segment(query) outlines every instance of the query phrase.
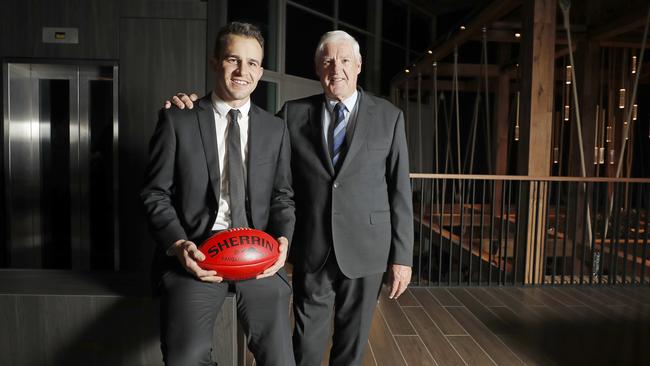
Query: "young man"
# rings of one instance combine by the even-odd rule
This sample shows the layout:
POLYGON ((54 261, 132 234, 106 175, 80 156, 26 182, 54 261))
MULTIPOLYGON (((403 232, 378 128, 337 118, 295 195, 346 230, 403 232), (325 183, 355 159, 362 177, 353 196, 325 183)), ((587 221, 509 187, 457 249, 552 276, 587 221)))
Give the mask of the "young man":
POLYGON ((283 268, 295 222, 293 195, 291 184, 289 134, 285 123, 251 103, 250 96, 262 75, 263 39, 258 29, 249 24, 233 22, 222 28, 218 35, 211 64, 216 74, 215 90, 198 101, 198 106, 192 110, 175 108, 162 110, 150 146, 150 158, 145 187, 141 195, 157 245, 157 266, 160 270, 161 308, 161 347, 166 365, 210 365, 213 325, 218 312, 230 288, 236 292, 238 314, 249 341, 248 345, 258 364, 283 366, 295 364, 292 351, 288 309, 291 290, 283 268), (256 279, 226 283, 216 272, 202 270, 197 263, 205 259, 196 246, 213 233, 233 227, 253 227, 267 232, 277 238, 281 245, 281 256, 275 264, 256 279))

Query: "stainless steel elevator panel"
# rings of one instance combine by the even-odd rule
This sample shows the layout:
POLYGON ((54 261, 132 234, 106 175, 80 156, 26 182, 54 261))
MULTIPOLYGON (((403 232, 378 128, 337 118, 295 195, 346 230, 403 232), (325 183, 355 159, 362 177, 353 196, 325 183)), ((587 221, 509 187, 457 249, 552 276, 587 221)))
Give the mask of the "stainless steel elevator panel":
POLYGON ((4 137, 5 217, 8 234, 3 250, 5 268, 117 269, 119 265, 117 243, 117 66, 62 65, 7 63, 3 65, 4 95, 4 137))

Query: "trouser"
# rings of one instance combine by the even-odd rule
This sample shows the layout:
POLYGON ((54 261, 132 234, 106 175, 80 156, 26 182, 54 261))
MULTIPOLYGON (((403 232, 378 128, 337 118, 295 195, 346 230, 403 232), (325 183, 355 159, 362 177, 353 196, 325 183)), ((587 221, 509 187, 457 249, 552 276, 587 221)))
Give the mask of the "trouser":
MULTIPOLYGON (((229 283, 208 283, 197 280, 179 266, 164 273, 162 279, 161 326, 161 347, 165 364, 173 366, 212 365, 211 356, 214 323, 218 313, 229 291, 229 283)), ((289 317, 289 299, 291 295, 291 286, 277 274, 270 277, 258 280, 237 281, 230 283, 230 287, 235 291, 238 317, 247 336, 249 349, 254 356, 258 365, 267 365, 286 366, 295 364, 292 351, 289 317)))
POLYGON ((306 366, 320 365, 326 349, 330 335, 332 316, 334 312, 334 329, 329 361, 331 365, 361 365, 373 316, 381 286, 383 273, 373 274, 362 278, 352 279, 345 277, 341 272, 333 256, 332 254, 322 269, 314 273, 305 273, 294 270, 293 276, 295 329, 293 335, 294 352, 297 365, 306 366))

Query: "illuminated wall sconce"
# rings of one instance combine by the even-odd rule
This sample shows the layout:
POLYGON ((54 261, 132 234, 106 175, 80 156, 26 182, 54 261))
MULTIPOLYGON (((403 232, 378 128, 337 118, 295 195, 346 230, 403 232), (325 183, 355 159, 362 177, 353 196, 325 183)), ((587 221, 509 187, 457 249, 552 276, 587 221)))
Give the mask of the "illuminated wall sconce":
POLYGON ((570 111, 570 107, 569 105, 565 105, 564 110, 564 121, 569 121, 570 111))
POLYGON ((619 88, 619 109, 624 109, 625 107, 625 100, 626 90, 625 88, 621 88, 620 90, 619 88))
POLYGON ((606 148, 602 147, 600 148, 599 149, 599 164, 604 164, 605 162, 605 149, 606 148))

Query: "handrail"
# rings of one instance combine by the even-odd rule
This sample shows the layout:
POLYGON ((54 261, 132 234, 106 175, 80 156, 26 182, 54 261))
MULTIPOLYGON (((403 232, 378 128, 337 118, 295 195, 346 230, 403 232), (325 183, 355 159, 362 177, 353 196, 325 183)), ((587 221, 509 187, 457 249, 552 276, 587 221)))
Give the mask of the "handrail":
POLYGON ((650 183, 650 178, 623 178, 601 177, 586 177, 548 176, 544 177, 538 176, 508 175, 456 174, 442 174, 420 173, 410 173, 410 178, 431 179, 460 179, 483 180, 498 180, 521 181, 537 181, 560 182, 584 182, 607 183, 650 183))
POLYGON ((411 178, 413 197, 415 238, 413 263, 414 283, 419 286, 461 285, 484 286, 512 284, 548 285, 600 285, 605 284, 650 285, 650 178, 614 178, 548 177, 412 173, 411 178))

